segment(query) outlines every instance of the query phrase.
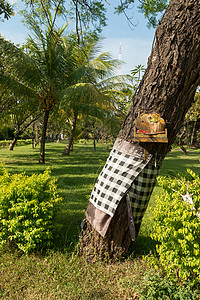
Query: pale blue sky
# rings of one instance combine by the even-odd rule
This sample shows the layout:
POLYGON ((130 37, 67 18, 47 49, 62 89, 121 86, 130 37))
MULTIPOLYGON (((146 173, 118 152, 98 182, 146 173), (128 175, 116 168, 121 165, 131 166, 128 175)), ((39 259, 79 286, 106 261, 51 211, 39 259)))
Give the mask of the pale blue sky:
POLYGON ((115 58, 118 58, 119 54, 119 46, 121 41, 122 47, 122 60, 126 63, 122 67, 122 73, 124 74, 129 73, 132 68, 133 70, 135 66, 140 64, 145 65, 150 54, 152 42, 153 40, 155 29, 148 29, 146 25, 147 21, 142 14, 137 12, 137 5, 135 5, 134 10, 128 12, 129 16, 133 15, 132 22, 137 25, 132 31, 129 26, 126 18, 123 14, 119 15, 113 13, 113 7, 112 3, 116 3, 116 0, 110 0, 111 6, 108 5, 108 26, 104 29, 103 34, 105 38, 104 43, 104 49, 112 53, 115 58))
MULTIPOLYGON (((102 43, 102 51, 108 51, 112 54, 113 58, 119 58, 119 47, 121 42, 122 48, 122 60, 126 63, 122 67, 122 73, 125 74, 129 73, 135 66, 140 64, 145 65, 150 54, 154 33, 155 29, 148 29, 146 25, 147 22, 144 18, 142 14, 137 12, 136 5, 134 9, 133 22, 133 23, 138 25, 132 30, 131 30, 126 19, 124 15, 118 15, 113 13, 113 7, 117 0, 109 0, 110 5, 107 4, 107 8, 108 26, 103 30, 102 35, 104 39, 102 43)), ((25 26, 21 23, 21 17, 18 13, 9 20, 5 20, 4 22, 0 22, 0 33, 6 38, 10 40, 15 43, 23 43, 27 35, 27 30, 25 26)), ((22 10, 22 5, 19 0, 17 0, 18 8, 16 8, 17 13, 21 8, 22 10)), ((129 13, 133 13, 133 11, 129 13)))

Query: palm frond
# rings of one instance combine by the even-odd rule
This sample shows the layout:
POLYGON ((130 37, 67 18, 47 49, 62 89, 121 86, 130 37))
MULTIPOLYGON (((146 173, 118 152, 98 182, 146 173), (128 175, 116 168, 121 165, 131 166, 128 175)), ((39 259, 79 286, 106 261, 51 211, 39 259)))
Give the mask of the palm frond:
POLYGON ((106 94, 104 94, 92 84, 90 83, 80 83, 70 86, 62 92, 62 96, 61 96, 63 100, 60 105, 63 105, 67 107, 77 107, 81 112, 81 109, 85 106, 90 105, 94 105, 97 107, 107 107, 107 109, 110 105, 110 102, 106 94))
POLYGON ((0 83, 2 87, 6 87, 11 91, 13 95, 17 96, 21 96, 22 94, 25 96, 29 97, 33 99, 35 99, 38 97, 34 89, 32 89, 24 84, 20 82, 16 81, 16 79, 9 76, 5 74, 0 74, 0 83))

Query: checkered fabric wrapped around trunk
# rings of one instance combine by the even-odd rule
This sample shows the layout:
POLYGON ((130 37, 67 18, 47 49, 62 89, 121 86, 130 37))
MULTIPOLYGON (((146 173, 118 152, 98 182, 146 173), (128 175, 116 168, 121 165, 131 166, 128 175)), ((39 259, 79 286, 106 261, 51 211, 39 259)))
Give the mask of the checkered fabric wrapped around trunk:
POLYGON ((112 149, 106 163, 97 180, 91 195, 90 202, 97 208, 111 216, 113 216, 120 201, 126 192, 131 186, 134 180, 139 174, 143 169, 147 163, 147 161, 145 161, 137 155, 135 157, 122 152, 115 149, 112 149))
MULTIPOLYGON (((123 196, 127 193, 129 193, 134 221, 135 225, 140 223, 145 212, 153 189, 156 182, 156 176, 158 175, 161 163, 161 158, 160 161, 156 161, 152 154, 146 153, 143 148, 136 144, 132 144, 123 140, 117 139, 104 167, 99 176, 94 187, 90 198, 90 202, 94 207, 112 218, 123 196)), ((88 220, 93 219, 86 213, 88 220)))
POLYGON ((130 200, 131 204, 133 217, 135 225, 140 224, 141 224, 141 222, 148 205, 153 189, 156 183, 156 178, 159 173, 161 165, 161 161, 156 162, 154 157, 150 161, 144 168, 141 172, 135 179, 129 191, 130 200))

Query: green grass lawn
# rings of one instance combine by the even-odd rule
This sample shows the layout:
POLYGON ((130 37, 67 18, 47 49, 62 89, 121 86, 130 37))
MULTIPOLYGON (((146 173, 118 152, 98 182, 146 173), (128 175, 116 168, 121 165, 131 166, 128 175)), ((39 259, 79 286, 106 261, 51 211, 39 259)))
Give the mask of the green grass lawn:
MULTIPOLYGON (((38 162, 39 156, 39 148, 32 149, 30 145, 16 147, 12 152, 5 148, 0 148, 0 159, 12 174, 13 173, 25 171, 29 175, 42 172, 48 167, 51 169, 52 175, 57 178, 58 192, 63 198, 63 203, 56 220, 57 224, 54 243, 55 247, 44 254, 21 255, 8 249, 2 252, 0 258, 0 298, 5 299, 136 299, 135 295, 141 291, 147 279, 147 274, 155 274, 151 267, 143 260, 142 255, 146 255, 154 250, 155 245, 150 236, 152 224, 150 208, 154 205, 155 195, 160 193, 160 188, 156 186, 152 195, 149 206, 143 220, 142 226, 132 255, 122 263, 108 264, 101 262, 89 264, 76 256, 74 251, 80 230, 80 223, 83 218, 94 183, 109 154, 106 145, 98 143, 96 152, 93 148, 92 143, 77 143, 69 156, 61 156, 66 143, 46 143, 46 164, 41 166, 38 162)), ((181 150, 174 149, 166 158, 161 169, 161 175, 174 174, 181 172, 186 172, 187 167, 199 172, 200 149, 196 150, 190 149, 186 157, 181 150)))

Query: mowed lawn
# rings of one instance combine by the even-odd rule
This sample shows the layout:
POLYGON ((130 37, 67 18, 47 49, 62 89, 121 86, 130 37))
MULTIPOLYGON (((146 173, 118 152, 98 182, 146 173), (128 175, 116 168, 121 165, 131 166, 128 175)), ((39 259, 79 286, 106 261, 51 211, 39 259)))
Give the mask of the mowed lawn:
MULTIPOLYGON (((80 224, 84 216, 88 201, 95 181, 109 154, 106 144, 97 143, 97 150, 94 152, 92 143, 82 141, 74 145, 74 149, 69 156, 63 156, 62 153, 65 147, 65 143, 46 143, 46 164, 41 166, 38 162, 39 156, 39 148, 32 149, 30 145, 15 147, 14 151, 10 151, 6 148, 0 148, 0 159, 11 173, 24 172, 29 175, 42 172, 49 167, 53 176, 57 179, 58 190, 59 194, 63 199, 63 203, 57 216, 54 243, 54 248, 42 254, 23 255, 9 249, 1 252, 0 261, 0 298, 5 299, 142 299, 143 289, 148 276, 152 277, 155 273, 142 257, 147 255, 156 247, 150 236, 152 224, 150 208, 154 206, 155 195, 160 193, 160 188, 156 186, 152 195, 149 206, 143 220, 142 226, 132 255, 124 261, 113 264, 98 262, 94 264, 89 264, 83 259, 78 258, 75 250, 80 230, 80 224)), ((190 149, 186 157, 180 149, 173 149, 168 155, 163 164, 160 175, 170 174, 175 175, 179 172, 185 172, 189 168, 200 173, 200 149, 190 149)))

